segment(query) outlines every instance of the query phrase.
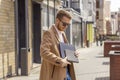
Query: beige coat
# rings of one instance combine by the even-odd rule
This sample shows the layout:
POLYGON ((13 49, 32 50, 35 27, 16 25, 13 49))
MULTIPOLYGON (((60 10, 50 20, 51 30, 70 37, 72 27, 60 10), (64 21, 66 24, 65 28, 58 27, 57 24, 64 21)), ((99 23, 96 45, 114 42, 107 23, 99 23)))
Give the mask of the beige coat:
MULTIPOLYGON (((66 76, 66 68, 61 67, 62 65, 61 59, 63 58, 60 57, 59 48, 59 43, 60 41, 58 36, 57 31, 56 31, 54 26, 52 26, 49 30, 44 33, 43 36, 40 48, 40 54, 42 58, 42 61, 40 75, 40 80, 65 80, 66 76)), ((75 77, 74 71, 73 64, 69 66, 70 76, 71 74, 72 80, 76 80, 75 77)), ((64 32, 64 41, 67 43, 68 42, 66 37, 64 32)))

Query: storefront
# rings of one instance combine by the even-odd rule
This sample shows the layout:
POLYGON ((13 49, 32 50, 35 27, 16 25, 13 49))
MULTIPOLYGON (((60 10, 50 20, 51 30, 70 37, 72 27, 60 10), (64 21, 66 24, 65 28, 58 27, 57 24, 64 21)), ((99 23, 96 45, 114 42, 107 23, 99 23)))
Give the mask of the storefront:
POLYGON ((69 26, 66 32, 68 36, 67 37, 70 43, 71 44, 72 44, 77 48, 82 47, 83 43, 83 38, 82 25, 82 18, 81 18, 79 13, 74 10, 70 8, 69 9, 65 9, 70 12, 72 16, 72 18, 70 28, 69 26))

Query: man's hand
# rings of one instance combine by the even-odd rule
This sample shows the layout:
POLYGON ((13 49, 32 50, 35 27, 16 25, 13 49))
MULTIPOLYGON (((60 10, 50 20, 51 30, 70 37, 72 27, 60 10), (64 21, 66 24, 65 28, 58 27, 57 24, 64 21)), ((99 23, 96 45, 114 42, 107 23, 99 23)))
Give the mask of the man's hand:
POLYGON ((62 67, 65 67, 63 68, 67 67, 68 64, 72 64, 71 63, 67 61, 67 57, 66 57, 63 59, 62 60, 63 64, 62 62, 62 67))
POLYGON ((75 51, 75 56, 78 57, 79 55, 78 51, 75 51))

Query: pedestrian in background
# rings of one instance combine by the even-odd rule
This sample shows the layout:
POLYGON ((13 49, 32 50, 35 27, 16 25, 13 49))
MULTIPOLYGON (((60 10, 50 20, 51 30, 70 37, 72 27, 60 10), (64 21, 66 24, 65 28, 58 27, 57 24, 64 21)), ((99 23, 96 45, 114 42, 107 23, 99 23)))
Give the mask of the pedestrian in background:
POLYGON ((67 59, 68 58, 61 58, 59 50, 59 43, 61 42, 68 43, 68 41, 66 37, 65 32, 64 32, 66 29, 70 24, 71 19, 71 15, 67 11, 63 10, 59 10, 56 16, 55 24, 52 25, 50 29, 45 32, 44 32, 40 48, 40 54, 42 58, 41 70, 40 75, 40 80, 76 80, 74 70, 73 63, 68 62, 67 59))
POLYGON ((99 46, 99 35, 97 35, 96 38, 96 45, 99 46))
POLYGON ((103 42, 103 35, 99 35, 100 46, 102 46, 103 42))

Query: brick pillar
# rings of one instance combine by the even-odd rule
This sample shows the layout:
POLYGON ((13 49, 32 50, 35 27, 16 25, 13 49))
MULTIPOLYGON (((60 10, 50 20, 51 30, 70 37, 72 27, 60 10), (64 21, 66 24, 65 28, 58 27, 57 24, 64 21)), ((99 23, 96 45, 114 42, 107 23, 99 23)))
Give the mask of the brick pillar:
POLYGON ((112 50, 120 50, 120 47, 112 47, 112 45, 120 45, 120 41, 105 41, 104 44, 104 57, 109 57, 109 51, 112 50))
POLYGON ((118 53, 110 55, 110 80, 120 80, 120 53, 118 53))

